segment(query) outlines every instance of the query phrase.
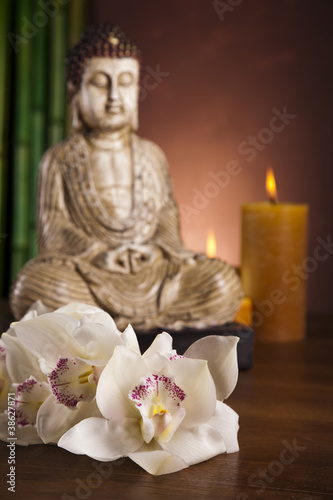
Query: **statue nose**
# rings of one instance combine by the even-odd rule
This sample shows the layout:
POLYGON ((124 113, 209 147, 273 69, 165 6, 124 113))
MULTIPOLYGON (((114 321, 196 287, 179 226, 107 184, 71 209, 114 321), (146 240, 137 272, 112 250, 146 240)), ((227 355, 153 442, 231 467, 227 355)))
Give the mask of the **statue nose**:
POLYGON ((109 87, 108 100, 111 101, 118 101, 120 98, 119 90, 117 85, 113 83, 111 83, 109 87))

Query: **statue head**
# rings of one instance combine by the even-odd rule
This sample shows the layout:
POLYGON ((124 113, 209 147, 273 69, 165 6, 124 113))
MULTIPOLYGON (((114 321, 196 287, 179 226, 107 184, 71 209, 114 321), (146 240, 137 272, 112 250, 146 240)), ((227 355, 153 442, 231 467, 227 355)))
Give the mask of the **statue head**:
POLYGON ((132 130, 136 130, 138 126, 138 100, 139 88, 140 54, 137 48, 120 28, 108 22, 88 27, 78 43, 70 50, 66 63, 66 73, 67 89, 73 112, 73 129, 78 130, 86 127, 93 128, 118 127, 127 122, 132 130))

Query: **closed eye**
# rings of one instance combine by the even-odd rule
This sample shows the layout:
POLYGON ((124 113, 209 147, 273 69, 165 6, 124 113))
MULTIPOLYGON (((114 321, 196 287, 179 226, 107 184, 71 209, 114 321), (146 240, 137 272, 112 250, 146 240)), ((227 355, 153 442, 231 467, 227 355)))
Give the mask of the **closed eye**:
POLYGON ((89 81, 89 83, 97 87, 99 87, 103 88, 108 86, 109 84, 109 80, 108 76, 104 73, 100 72, 96 73, 95 73, 89 81))
POLYGON ((127 72, 121 72, 118 78, 118 84, 125 87, 129 86, 134 83, 135 79, 133 73, 127 71, 127 72))

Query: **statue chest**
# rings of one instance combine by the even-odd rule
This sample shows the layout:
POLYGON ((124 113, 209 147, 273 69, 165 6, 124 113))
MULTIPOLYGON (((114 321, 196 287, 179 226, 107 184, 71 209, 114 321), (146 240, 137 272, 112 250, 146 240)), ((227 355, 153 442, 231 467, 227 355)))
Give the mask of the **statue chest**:
POLYGON ((124 147, 116 151, 94 147, 86 142, 82 136, 78 134, 72 136, 67 149, 58 151, 58 160, 62 175, 66 203, 69 215, 76 226, 83 229, 86 233, 108 243, 112 248, 128 243, 136 243, 140 244, 148 241, 155 234, 159 215, 162 205, 166 205, 168 192, 164 177, 160 175, 161 170, 159 160, 150 150, 149 145, 133 134, 128 149, 124 147))
POLYGON ((109 214, 116 218, 121 219, 128 217, 132 209, 133 199, 133 175, 132 162, 130 150, 125 150, 117 151, 97 150, 93 152, 90 157, 91 176, 98 196, 104 208, 109 214))

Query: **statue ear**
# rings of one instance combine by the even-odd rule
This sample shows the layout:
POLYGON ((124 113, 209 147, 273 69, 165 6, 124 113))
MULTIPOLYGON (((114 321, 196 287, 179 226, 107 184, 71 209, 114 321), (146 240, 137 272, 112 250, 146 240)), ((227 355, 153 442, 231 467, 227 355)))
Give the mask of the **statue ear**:
POLYGON ((133 131, 137 131, 138 129, 138 124, 139 126, 138 119, 138 105, 136 105, 136 106, 133 110, 131 118, 131 130, 133 131))
POLYGON ((136 131, 138 130, 139 123, 138 116, 138 112, 139 96, 140 92, 138 87, 136 102, 134 108, 132 112, 131 119, 131 130, 135 132, 136 131))
POLYGON ((72 98, 71 103, 72 123, 72 127, 74 131, 78 131, 83 130, 84 126, 80 116, 79 97, 77 92, 72 98))

